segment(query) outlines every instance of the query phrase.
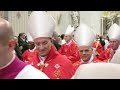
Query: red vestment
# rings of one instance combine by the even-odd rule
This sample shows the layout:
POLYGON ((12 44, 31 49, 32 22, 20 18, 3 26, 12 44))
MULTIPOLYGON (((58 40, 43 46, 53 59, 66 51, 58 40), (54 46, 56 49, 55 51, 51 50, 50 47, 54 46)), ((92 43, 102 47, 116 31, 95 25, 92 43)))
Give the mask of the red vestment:
POLYGON ((40 70, 46 74, 49 78, 54 79, 69 79, 74 75, 75 71, 75 69, 74 69, 72 64, 70 60, 69 60, 64 56, 59 53, 55 48, 56 47, 52 46, 50 51, 44 62, 44 64, 40 64, 40 61, 38 53, 36 55, 29 63, 33 65, 34 67, 40 70))
POLYGON ((61 54, 64 55, 73 63, 79 60, 80 59, 80 55, 79 52, 78 47, 74 41, 72 39, 72 43, 71 41, 70 45, 63 44, 59 50, 57 51, 61 54))
MULTIPOLYGON (((73 66, 75 69, 76 71, 78 67, 82 64, 87 64, 89 63, 78 61, 74 63, 73 66)), ((99 60, 95 55, 93 59, 90 63, 95 63, 102 62, 104 61, 99 60)))
POLYGON ((104 48, 101 44, 100 41, 94 41, 93 46, 94 49, 95 47, 98 55, 104 50, 104 48))
POLYGON ((31 52, 28 50, 26 50, 22 55, 23 61, 26 62, 30 61, 37 53, 35 49, 33 52, 31 52))
POLYGON ((109 62, 110 57, 111 59, 111 55, 110 51, 111 53, 111 48, 107 48, 107 49, 100 53, 100 56, 99 54, 98 59, 104 61, 105 62, 109 62))

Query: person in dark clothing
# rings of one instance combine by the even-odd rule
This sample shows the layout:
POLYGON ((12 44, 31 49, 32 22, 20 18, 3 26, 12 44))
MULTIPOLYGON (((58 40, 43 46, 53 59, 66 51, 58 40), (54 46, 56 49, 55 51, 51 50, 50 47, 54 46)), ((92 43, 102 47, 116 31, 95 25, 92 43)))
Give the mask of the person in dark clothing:
POLYGON ((18 43, 20 48, 22 52, 22 54, 25 50, 29 49, 26 37, 25 33, 20 33, 18 37, 18 43))
POLYGON ((62 34, 61 37, 62 41, 64 39, 64 35, 66 34, 62 34))
POLYGON ((57 50, 59 50, 59 49, 61 46, 58 41, 58 36, 57 32, 54 32, 53 35, 53 43, 57 50))
POLYGON ((102 36, 99 37, 101 45, 104 47, 105 43, 105 42, 102 38, 102 36))
POLYGON ((18 44, 18 38, 19 37, 15 36, 14 37, 16 41, 16 45, 15 50, 16 54, 20 60, 23 60, 21 54, 22 56, 22 53, 18 44))

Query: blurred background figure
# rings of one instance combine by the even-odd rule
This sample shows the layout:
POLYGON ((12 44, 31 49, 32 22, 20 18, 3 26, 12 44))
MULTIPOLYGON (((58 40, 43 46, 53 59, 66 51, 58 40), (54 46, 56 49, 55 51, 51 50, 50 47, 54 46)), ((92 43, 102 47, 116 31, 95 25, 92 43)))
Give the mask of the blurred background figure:
POLYGON ((104 48, 104 50, 106 50, 110 44, 109 42, 109 38, 108 35, 105 35, 103 38, 105 43, 104 48))
POLYGON ((18 43, 20 48, 22 52, 22 54, 25 50, 29 49, 27 41, 27 37, 25 33, 20 33, 18 37, 18 43))
POLYGON ((100 54, 100 53, 104 51, 104 47, 105 43, 103 39, 102 40, 102 36, 98 36, 97 39, 94 40, 93 47, 95 51, 95 55, 98 57, 100 54))
POLYGON ((24 60, 22 58, 22 53, 19 46, 18 41, 18 37, 16 36, 14 36, 15 41, 16 39, 16 43, 15 52, 16 54, 20 60, 24 60))
POLYGON ((70 25, 68 25, 68 26, 65 33, 64 40, 65 38, 66 43, 62 45, 60 49, 57 51, 61 54, 64 55, 73 63, 79 60, 80 58, 77 44, 76 43, 73 39, 73 35, 74 27, 70 25))
POLYGON ((29 61, 36 55, 36 48, 33 40, 29 33, 27 35, 28 45, 29 49, 24 51, 24 53, 22 55, 23 61, 27 63, 29 61))
POLYGON ((110 41, 110 47, 105 50, 102 52, 101 53, 98 58, 101 60, 105 61, 106 62, 110 62, 113 56, 118 49, 119 51, 120 46, 119 48, 120 42, 120 25, 119 27, 116 23, 114 24, 113 24, 110 28, 108 32, 108 36, 110 41))
POLYGON ((64 38, 65 34, 63 34, 61 35, 62 43, 61 45, 65 44, 66 42, 64 38))
POLYGON ((53 43, 57 50, 59 50, 59 49, 61 46, 58 35, 56 31, 54 31, 53 36, 53 43))

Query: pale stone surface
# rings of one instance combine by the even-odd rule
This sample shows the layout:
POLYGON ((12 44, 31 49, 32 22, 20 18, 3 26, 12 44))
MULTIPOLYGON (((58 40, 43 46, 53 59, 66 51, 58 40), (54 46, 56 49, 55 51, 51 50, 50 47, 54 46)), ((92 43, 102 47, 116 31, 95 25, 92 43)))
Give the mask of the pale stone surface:
POLYGON ((95 33, 100 35, 101 33, 101 27, 100 22, 101 24, 100 19, 102 16, 102 11, 80 11, 80 22, 86 23, 88 25, 92 28, 94 28, 92 29, 96 32, 95 33))
POLYGON ((69 24, 71 24, 71 18, 70 11, 48 11, 49 14, 53 16, 56 22, 56 32, 57 30, 58 34, 62 34, 65 33, 66 29, 69 24))
MULTIPOLYGON (((96 33, 100 35, 101 33, 101 24, 100 20, 102 16, 102 11, 78 11, 77 12, 76 11, 47 11, 49 14, 53 16, 56 22, 56 32, 57 30, 58 34, 62 34, 65 33, 66 29, 69 24, 70 24, 74 25, 73 24, 77 25, 78 24, 74 24, 76 23, 78 22, 78 23, 84 22, 85 23, 89 25, 95 32, 96 33), (73 16, 74 16, 78 16, 77 15, 77 13, 78 12, 79 12, 79 16, 80 15, 78 20, 80 21, 77 21, 77 19, 78 18, 74 17, 74 19, 73 18, 71 12, 73 12, 73 16), (73 20, 74 21, 75 19, 76 22, 74 23, 73 20)), ((21 18, 18 18, 17 13, 18 11, 8 11, 8 21, 12 24, 14 32, 15 32, 15 35, 17 35, 21 32, 23 32, 27 33, 27 25, 28 15, 28 11, 20 11, 19 10, 21 16, 19 17, 21 18)))
POLYGON ((17 35, 18 37, 19 33, 23 32, 27 33, 27 25, 28 15, 28 11, 8 11, 8 20, 11 24, 13 28, 13 30, 16 36, 17 35))

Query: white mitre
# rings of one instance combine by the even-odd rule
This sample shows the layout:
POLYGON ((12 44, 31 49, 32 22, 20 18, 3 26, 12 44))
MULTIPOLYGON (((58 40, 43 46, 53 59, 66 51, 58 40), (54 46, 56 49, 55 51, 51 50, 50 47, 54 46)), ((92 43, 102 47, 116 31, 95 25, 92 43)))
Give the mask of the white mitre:
POLYGON ((83 23, 82 22, 78 28, 77 28, 75 32, 74 37, 75 40, 79 47, 80 46, 84 45, 87 46, 92 46, 93 43, 95 39, 95 34, 90 27, 83 23))
POLYGON ((53 33, 55 29, 55 21, 52 16, 51 16, 45 11, 33 11, 29 17, 28 22, 28 29, 27 27, 28 31, 34 40, 35 39, 41 37, 52 37, 53 33))
POLYGON ((72 35, 72 34, 74 30, 74 26, 70 25, 68 25, 68 26, 65 33, 67 35, 72 35))
POLYGON ((120 40, 120 25, 119 27, 116 23, 114 24, 110 27, 110 28, 108 32, 108 35, 109 39, 115 39, 120 40))

